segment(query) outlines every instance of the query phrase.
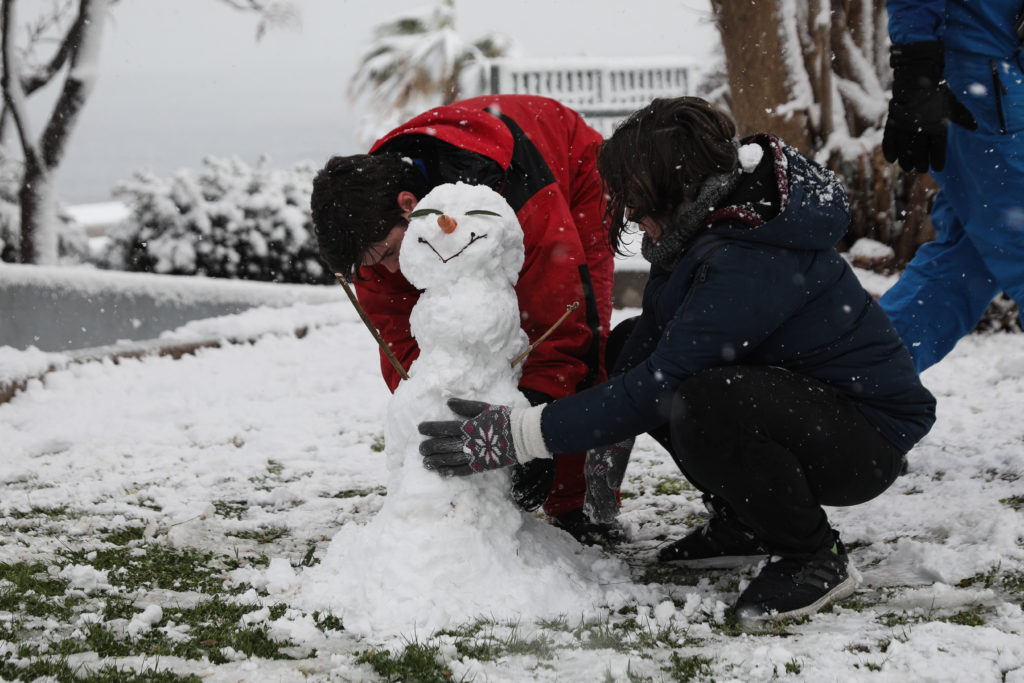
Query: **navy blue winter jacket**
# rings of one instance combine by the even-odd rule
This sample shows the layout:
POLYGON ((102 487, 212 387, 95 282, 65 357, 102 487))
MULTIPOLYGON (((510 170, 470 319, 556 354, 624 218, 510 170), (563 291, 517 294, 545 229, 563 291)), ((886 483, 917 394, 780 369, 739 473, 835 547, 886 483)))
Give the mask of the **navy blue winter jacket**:
POLYGON ((834 175, 772 136, 760 135, 743 141, 758 143, 765 152, 756 169, 743 175, 724 207, 709 214, 706 226, 686 249, 682 261, 671 271, 653 265, 644 295, 641 317, 620 355, 615 377, 603 384, 547 405, 542 414, 541 427, 546 446, 553 453, 576 452, 656 429, 667 422, 674 392, 685 379, 707 368, 726 365, 774 365, 825 382, 853 400, 865 416, 893 445, 906 452, 929 430, 934 421, 935 399, 921 384, 910 357, 884 312, 864 289, 833 245, 845 234, 850 216, 847 196, 834 175))

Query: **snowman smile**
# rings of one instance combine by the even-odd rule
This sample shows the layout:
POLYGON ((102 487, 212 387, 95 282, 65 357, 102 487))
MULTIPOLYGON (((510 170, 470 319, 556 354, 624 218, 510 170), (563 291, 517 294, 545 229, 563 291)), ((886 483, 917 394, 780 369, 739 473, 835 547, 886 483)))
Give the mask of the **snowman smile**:
POLYGON ((475 233, 470 233, 470 240, 463 247, 453 254, 447 257, 442 256, 432 244, 426 239, 422 237, 418 237, 418 242, 427 245, 444 264, 460 255, 471 245, 475 242, 488 236, 487 234, 479 235, 475 233))

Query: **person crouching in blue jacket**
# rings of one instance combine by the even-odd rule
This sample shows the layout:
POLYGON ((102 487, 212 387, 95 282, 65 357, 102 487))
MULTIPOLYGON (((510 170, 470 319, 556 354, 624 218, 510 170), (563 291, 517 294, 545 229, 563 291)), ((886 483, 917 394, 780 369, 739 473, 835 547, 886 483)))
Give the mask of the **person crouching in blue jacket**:
POLYGON ((588 472, 621 477, 624 465, 614 445, 648 432, 667 449, 688 479, 705 494, 712 516, 708 523, 660 551, 659 560, 706 565, 772 556, 738 598, 734 614, 745 627, 812 613, 856 589, 844 548, 821 506, 852 506, 880 496, 901 473, 906 452, 930 430, 935 418, 935 399, 920 382, 909 353, 886 317, 833 246, 846 231, 850 215, 847 195, 834 175, 772 135, 759 134, 737 142, 734 122, 700 98, 658 99, 629 117, 602 146, 598 166, 607 190, 611 245, 619 248, 629 220, 643 228, 642 254, 652 265, 640 316, 617 327, 608 348, 619 347, 612 380, 544 406, 522 409, 452 398, 447 403, 459 419, 421 423, 423 465, 444 475, 465 475, 566 452, 588 451, 588 472))

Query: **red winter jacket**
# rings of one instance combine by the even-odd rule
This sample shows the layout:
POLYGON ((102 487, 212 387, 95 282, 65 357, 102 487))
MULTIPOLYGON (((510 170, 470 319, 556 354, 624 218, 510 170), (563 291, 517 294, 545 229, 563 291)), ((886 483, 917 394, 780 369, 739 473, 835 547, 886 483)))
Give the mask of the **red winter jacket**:
MULTIPOLYGON (((428 178, 428 187, 455 181, 489 185, 501 193, 514 209, 524 230, 525 260, 516 289, 524 328, 532 344, 577 300, 581 305, 526 359, 520 386, 556 398, 567 396, 603 378, 603 346, 610 325, 613 255, 605 239, 603 191, 596 167, 596 152, 603 138, 570 109, 549 98, 518 95, 494 95, 470 99, 429 110, 390 132, 374 144, 369 153, 396 153, 415 159, 428 178)), ((419 353, 409 328, 409 315, 419 293, 402 275, 380 266, 360 268, 355 282, 358 300, 406 370, 419 353)), ((382 353, 381 362, 384 378, 393 392, 401 379, 382 353)))

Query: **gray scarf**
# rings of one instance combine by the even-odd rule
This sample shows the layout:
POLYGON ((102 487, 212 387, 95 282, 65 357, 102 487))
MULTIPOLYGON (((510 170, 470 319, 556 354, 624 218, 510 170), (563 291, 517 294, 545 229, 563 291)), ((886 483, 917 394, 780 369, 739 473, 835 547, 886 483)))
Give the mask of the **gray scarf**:
POLYGON ((641 254, 649 262, 671 270, 681 261, 687 246, 702 227, 704 218, 716 208, 721 200, 728 196, 739 182, 741 170, 738 168, 729 173, 711 176, 706 179, 693 202, 684 202, 676 210, 671 221, 664 227, 661 239, 656 244, 645 234, 642 239, 641 254))

